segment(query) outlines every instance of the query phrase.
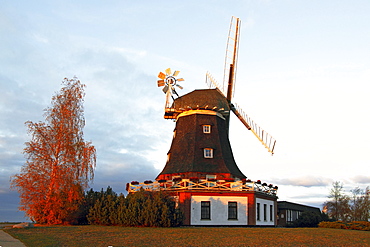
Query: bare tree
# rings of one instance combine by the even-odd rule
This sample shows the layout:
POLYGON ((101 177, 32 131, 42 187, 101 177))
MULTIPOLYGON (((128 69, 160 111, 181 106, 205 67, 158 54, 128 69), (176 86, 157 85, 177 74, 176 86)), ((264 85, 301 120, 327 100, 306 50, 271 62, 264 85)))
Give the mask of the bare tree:
POLYGON ((85 85, 80 82, 77 78, 69 79, 65 78, 62 83, 62 89, 53 96, 51 106, 45 109, 45 122, 41 122, 35 123, 30 121, 26 122, 31 139, 30 141, 25 143, 24 153, 26 158, 26 162, 21 169, 20 174, 17 174, 12 177, 12 186, 16 188, 20 194, 20 210, 25 211, 26 215, 32 220, 44 224, 57 224, 68 223, 74 220, 70 216, 78 209, 79 205, 83 199, 83 192, 88 186, 88 182, 93 179, 95 164, 96 166, 96 151, 90 142, 85 142, 83 136, 83 128, 85 124, 83 103, 85 94, 84 89, 85 85))
POLYGON ((365 191, 361 189, 358 187, 354 188, 356 189, 351 190, 352 194, 351 205, 350 204, 351 220, 354 221, 367 221, 370 217, 370 194, 369 187, 366 188, 365 191))
POLYGON ((337 181, 333 183, 333 186, 328 197, 328 198, 332 199, 326 202, 325 201, 324 206, 327 210, 329 217, 336 219, 336 220, 349 221, 349 210, 350 212, 349 203, 349 198, 348 196, 344 194, 343 188, 343 184, 341 182, 337 181))

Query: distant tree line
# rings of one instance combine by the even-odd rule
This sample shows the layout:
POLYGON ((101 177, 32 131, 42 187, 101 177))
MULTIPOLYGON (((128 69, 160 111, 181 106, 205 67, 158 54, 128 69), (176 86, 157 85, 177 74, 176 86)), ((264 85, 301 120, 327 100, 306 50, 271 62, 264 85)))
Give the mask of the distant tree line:
POLYGON ((324 210, 332 220, 339 220, 344 222, 361 221, 368 221, 370 218, 370 190, 367 186, 364 190, 357 187, 351 190, 349 194, 343 190, 343 183, 336 181, 331 189, 329 196, 327 197, 330 199, 323 204, 324 210))
POLYGON ((76 215, 76 223, 79 224, 105 225, 128 226, 162 227, 172 227, 181 225, 183 221, 183 214, 176 206, 176 202, 174 198, 167 193, 163 192, 157 192, 141 191, 127 195, 127 198, 122 194, 117 195, 110 186, 106 191, 102 190, 98 192, 90 190, 85 193, 85 200, 80 209, 76 215))
POLYGON ((360 227, 357 225, 366 224, 370 219, 370 188, 361 189, 357 187, 349 191, 351 193, 346 193, 343 188, 343 183, 336 181, 330 191, 329 198, 323 205, 323 213, 307 212, 303 212, 298 219, 293 222, 292 227, 324 227, 348 229, 370 229, 368 225, 360 227))

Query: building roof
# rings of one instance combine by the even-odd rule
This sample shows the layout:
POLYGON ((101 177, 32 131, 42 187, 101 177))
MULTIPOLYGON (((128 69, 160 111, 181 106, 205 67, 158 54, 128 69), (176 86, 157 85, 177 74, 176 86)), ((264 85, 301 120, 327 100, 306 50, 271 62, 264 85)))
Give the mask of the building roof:
POLYGON ((303 211, 301 212, 308 211, 320 213, 321 212, 319 208, 311 206, 301 204, 285 201, 279 201, 277 202, 278 206, 278 209, 286 209, 298 211, 303 211))
POLYGON ((216 111, 223 108, 225 111, 229 111, 229 105, 226 99, 218 89, 198 89, 200 90, 195 90, 176 99, 175 100, 172 106, 173 108, 178 109, 182 108, 186 110, 189 106, 193 109, 200 108, 206 108, 211 109, 216 106, 216 111))

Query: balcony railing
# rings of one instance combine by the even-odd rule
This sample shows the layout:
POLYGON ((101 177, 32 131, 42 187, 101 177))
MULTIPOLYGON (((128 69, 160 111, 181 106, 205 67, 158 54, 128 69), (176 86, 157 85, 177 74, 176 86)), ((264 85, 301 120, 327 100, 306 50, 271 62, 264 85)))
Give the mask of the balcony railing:
POLYGON ((271 195, 276 196, 278 187, 271 184, 262 183, 259 181, 256 182, 252 181, 239 181, 231 182, 223 180, 217 180, 213 181, 207 180, 201 180, 179 179, 172 180, 162 180, 151 182, 153 181, 146 181, 141 183, 134 181, 128 183, 126 189, 129 193, 133 193, 141 190, 142 189, 148 191, 172 191, 195 190, 220 191, 257 191, 271 195))

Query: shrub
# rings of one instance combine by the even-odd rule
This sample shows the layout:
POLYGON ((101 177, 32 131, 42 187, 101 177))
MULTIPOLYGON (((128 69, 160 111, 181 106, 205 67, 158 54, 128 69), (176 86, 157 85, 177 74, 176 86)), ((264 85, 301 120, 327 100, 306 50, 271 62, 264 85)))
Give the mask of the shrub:
POLYGON ((327 228, 344 229, 359 230, 370 231, 370 222, 364 221, 356 221, 347 223, 340 221, 330 222, 324 221, 319 223, 318 227, 323 228, 327 228))
POLYGON ((305 211, 307 212, 302 212, 298 219, 293 222, 293 227, 317 227, 320 221, 321 222, 322 220, 321 215, 317 213, 313 212, 305 211))
MULTIPOLYGON (((117 220, 117 207, 119 200, 118 196, 115 194, 112 194, 108 195, 104 195, 99 199, 96 201, 94 205, 90 209, 87 218, 90 224, 103 225, 112 225, 116 224, 117 220)), ((122 196, 124 195, 119 195, 122 196)))
POLYGON ((183 214, 176 207, 176 203, 172 197, 169 194, 161 192, 151 192, 142 190, 138 192, 129 194, 125 199, 123 195, 118 196, 114 195, 106 195, 97 200, 89 212, 88 219, 90 224, 101 225, 139 226, 154 227, 172 227, 181 225, 183 220, 183 214))

